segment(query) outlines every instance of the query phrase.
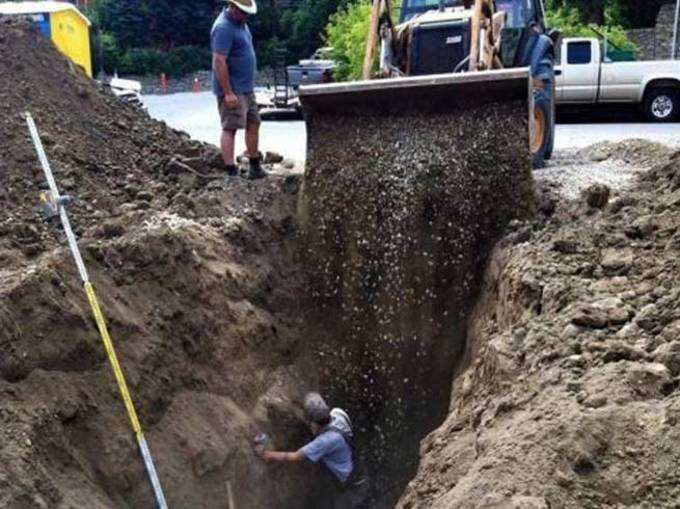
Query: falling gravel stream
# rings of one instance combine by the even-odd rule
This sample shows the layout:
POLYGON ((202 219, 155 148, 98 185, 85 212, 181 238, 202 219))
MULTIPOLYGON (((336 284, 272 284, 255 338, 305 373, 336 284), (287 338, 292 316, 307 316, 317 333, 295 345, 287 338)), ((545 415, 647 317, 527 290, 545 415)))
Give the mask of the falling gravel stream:
POLYGON ((526 105, 520 102, 491 105, 484 114, 463 110, 427 115, 377 116, 309 115, 308 166, 300 206, 304 232, 303 257, 309 272, 309 327, 316 338, 326 391, 351 411, 359 428, 359 439, 372 474, 376 508, 392 506, 417 467, 419 441, 443 420, 449 404, 451 382, 464 349, 466 316, 476 297, 479 276, 493 244, 510 220, 530 214, 533 207, 532 179, 526 141, 528 137, 526 105))

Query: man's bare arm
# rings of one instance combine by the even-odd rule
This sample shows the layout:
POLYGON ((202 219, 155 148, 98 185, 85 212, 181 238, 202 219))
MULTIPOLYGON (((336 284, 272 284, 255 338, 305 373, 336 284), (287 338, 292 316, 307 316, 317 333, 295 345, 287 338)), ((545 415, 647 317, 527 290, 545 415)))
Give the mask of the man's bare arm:
POLYGON ((266 451, 261 452, 261 456, 265 461, 288 462, 295 463, 303 461, 305 458, 304 454, 300 451, 294 452, 286 452, 266 451))
POLYGON ((225 103, 230 107, 235 107, 237 104, 237 99, 231 87, 228 65, 226 56, 218 53, 213 53, 213 67, 217 78, 225 94, 225 103))

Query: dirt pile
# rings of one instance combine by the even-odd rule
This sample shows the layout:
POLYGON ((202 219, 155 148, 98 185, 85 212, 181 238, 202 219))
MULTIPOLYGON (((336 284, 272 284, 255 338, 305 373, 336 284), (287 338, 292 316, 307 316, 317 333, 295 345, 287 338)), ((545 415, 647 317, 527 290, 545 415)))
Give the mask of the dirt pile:
POLYGON ((43 181, 42 171, 35 163, 35 153, 31 143, 26 143, 26 130, 22 115, 28 110, 34 116, 63 192, 76 194, 82 203, 74 206, 76 230, 131 211, 153 208, 191 210, 191 199, 187 199, 187 193, 209 185, 220 187, 211 177, 219 173, 222 163, 216 148, 188 140, 188 135, 177 132, 121 103, 112 96, 98 92, 90 80, 54 51, 52 44, 20 23, 4 19, 2 27, 0 74, 2 82, 0 109, 0 131, 3 137, 3 149, 0 155, 0 169, 6 180, 0 191, 0 233, 5 235, 3 247, 16 247, 29 257, 54 244, 39 235, 35 214, 36 184, 43 181))
POLYGON ((210 177, 221 167, 215 149, 199 144, 102 93, 67 63, 41 35, 23 24, 0 20, 0 180, 0 464, 0 506, 14 508, 69 507, 152 507, 152 497, 133 437, 80 283, 58 225, 44 225, 38 213, 38 193, 43 177, 21 114, 28 109, 35 117, 60 187, 80 198, 70 211, 90 273, 99 293, 171 507, 225 507, 227 480, 231 480, 239 507, 298 507, 309 477, 308 469, 268 469, 249 449, 255 430, 273 430, 276 443, 299 444, 307 437, 292 404, 310 384, 313 373, 301 367, 297 298, 303 281, 291 258, 299 177, 275 175, 259 183, 210 177))
POLYGON ((606 147, 610 154, 622 154, 639 164, 655 160, 656 166, 640 174, 632 187, 615 191, 599 185, 587 188, 578 201, 564 200, 551 193, 543 198, 545 214, 530 222, 515 224, 515 229, 495 250, 485 276, 483 291, 468 327, 468 370, 453 384, 450 411, 446 421, 422 443, 419 471, 398 504, 405 508, 531 507, 535 508, 676 507, 679 499, 678 480, 680 398, 678 392, 680 371, 680 154, 637 143, 606 147))
POLYGON ((362 448, 370 461, 379 498, 374 507, 391 507, 415 469, 418 441, 444 418, 448 407, 450 382, 465 345, 465 320, 476 294, 481 270, 492 245, 512 218, 530 216, 533 206, 533 188, 527 146, 528 135, 526 103, 488 105, 485 116, 471 110, 443 111, 436 115, 391 116, 376 118, 347 115, 308 115, 308 157, 303 196, 304 260, 315 302, 310 322, 321 345, 320 359, 327 368, 323 387, 346 405, 362 429, 362 448), (500 158, 497 146, 505 147, 500 158))

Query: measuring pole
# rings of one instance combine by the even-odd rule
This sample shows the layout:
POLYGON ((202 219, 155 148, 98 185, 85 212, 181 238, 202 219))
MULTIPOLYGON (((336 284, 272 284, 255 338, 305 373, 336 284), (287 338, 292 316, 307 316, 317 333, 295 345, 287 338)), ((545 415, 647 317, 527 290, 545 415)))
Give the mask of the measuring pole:
POLYGON ((50 189, 50 195, 48 203, 57 209, 68 241, 69 247, 81 277, 87 297, 112 368, 131 424, 134 432, 155 497, 158 509, 167 509, 167 505, 151 453, 143 432, 120 365, 96 294, 86 269, 64 205, 65 201, 60 195, 34 121, 30 113, 26 113, 26 121, 40 162, 50 189))
POLYGON ((674 22, 673 40, 672 44, 671 55, 671 60, 675 60, 677 54, 678 32, 678 24, 680 20, 680 0, 676 0, 676 4, 674 22))

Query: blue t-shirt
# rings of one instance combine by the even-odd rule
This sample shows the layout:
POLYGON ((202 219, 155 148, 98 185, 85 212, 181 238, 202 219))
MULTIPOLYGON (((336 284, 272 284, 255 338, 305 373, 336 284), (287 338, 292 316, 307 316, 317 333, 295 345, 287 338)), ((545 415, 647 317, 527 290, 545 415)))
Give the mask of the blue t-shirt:
POLYGON ((343 437, 339 432, 333 430, 329 430, 317 436, 313 441, 306 445, 301 450, 306 458, 316 464, 322 459, 325 465, 341 482, 345 482, 351 474, 353 468, 351 448, 343 437))
MULTIPOLYGON (((211 33, 211 44, 212 52, 226 56, 229 71, 231 88, 235 94, 248 94, 253 93, 256 69, 256 57, 251 34, 247 24, 239 24, 231 19, 226 9, 223 9, 213 25, 211 33)), ((218 96, 224 96, 224 92, 213 69, 213 93, 218 96)))

